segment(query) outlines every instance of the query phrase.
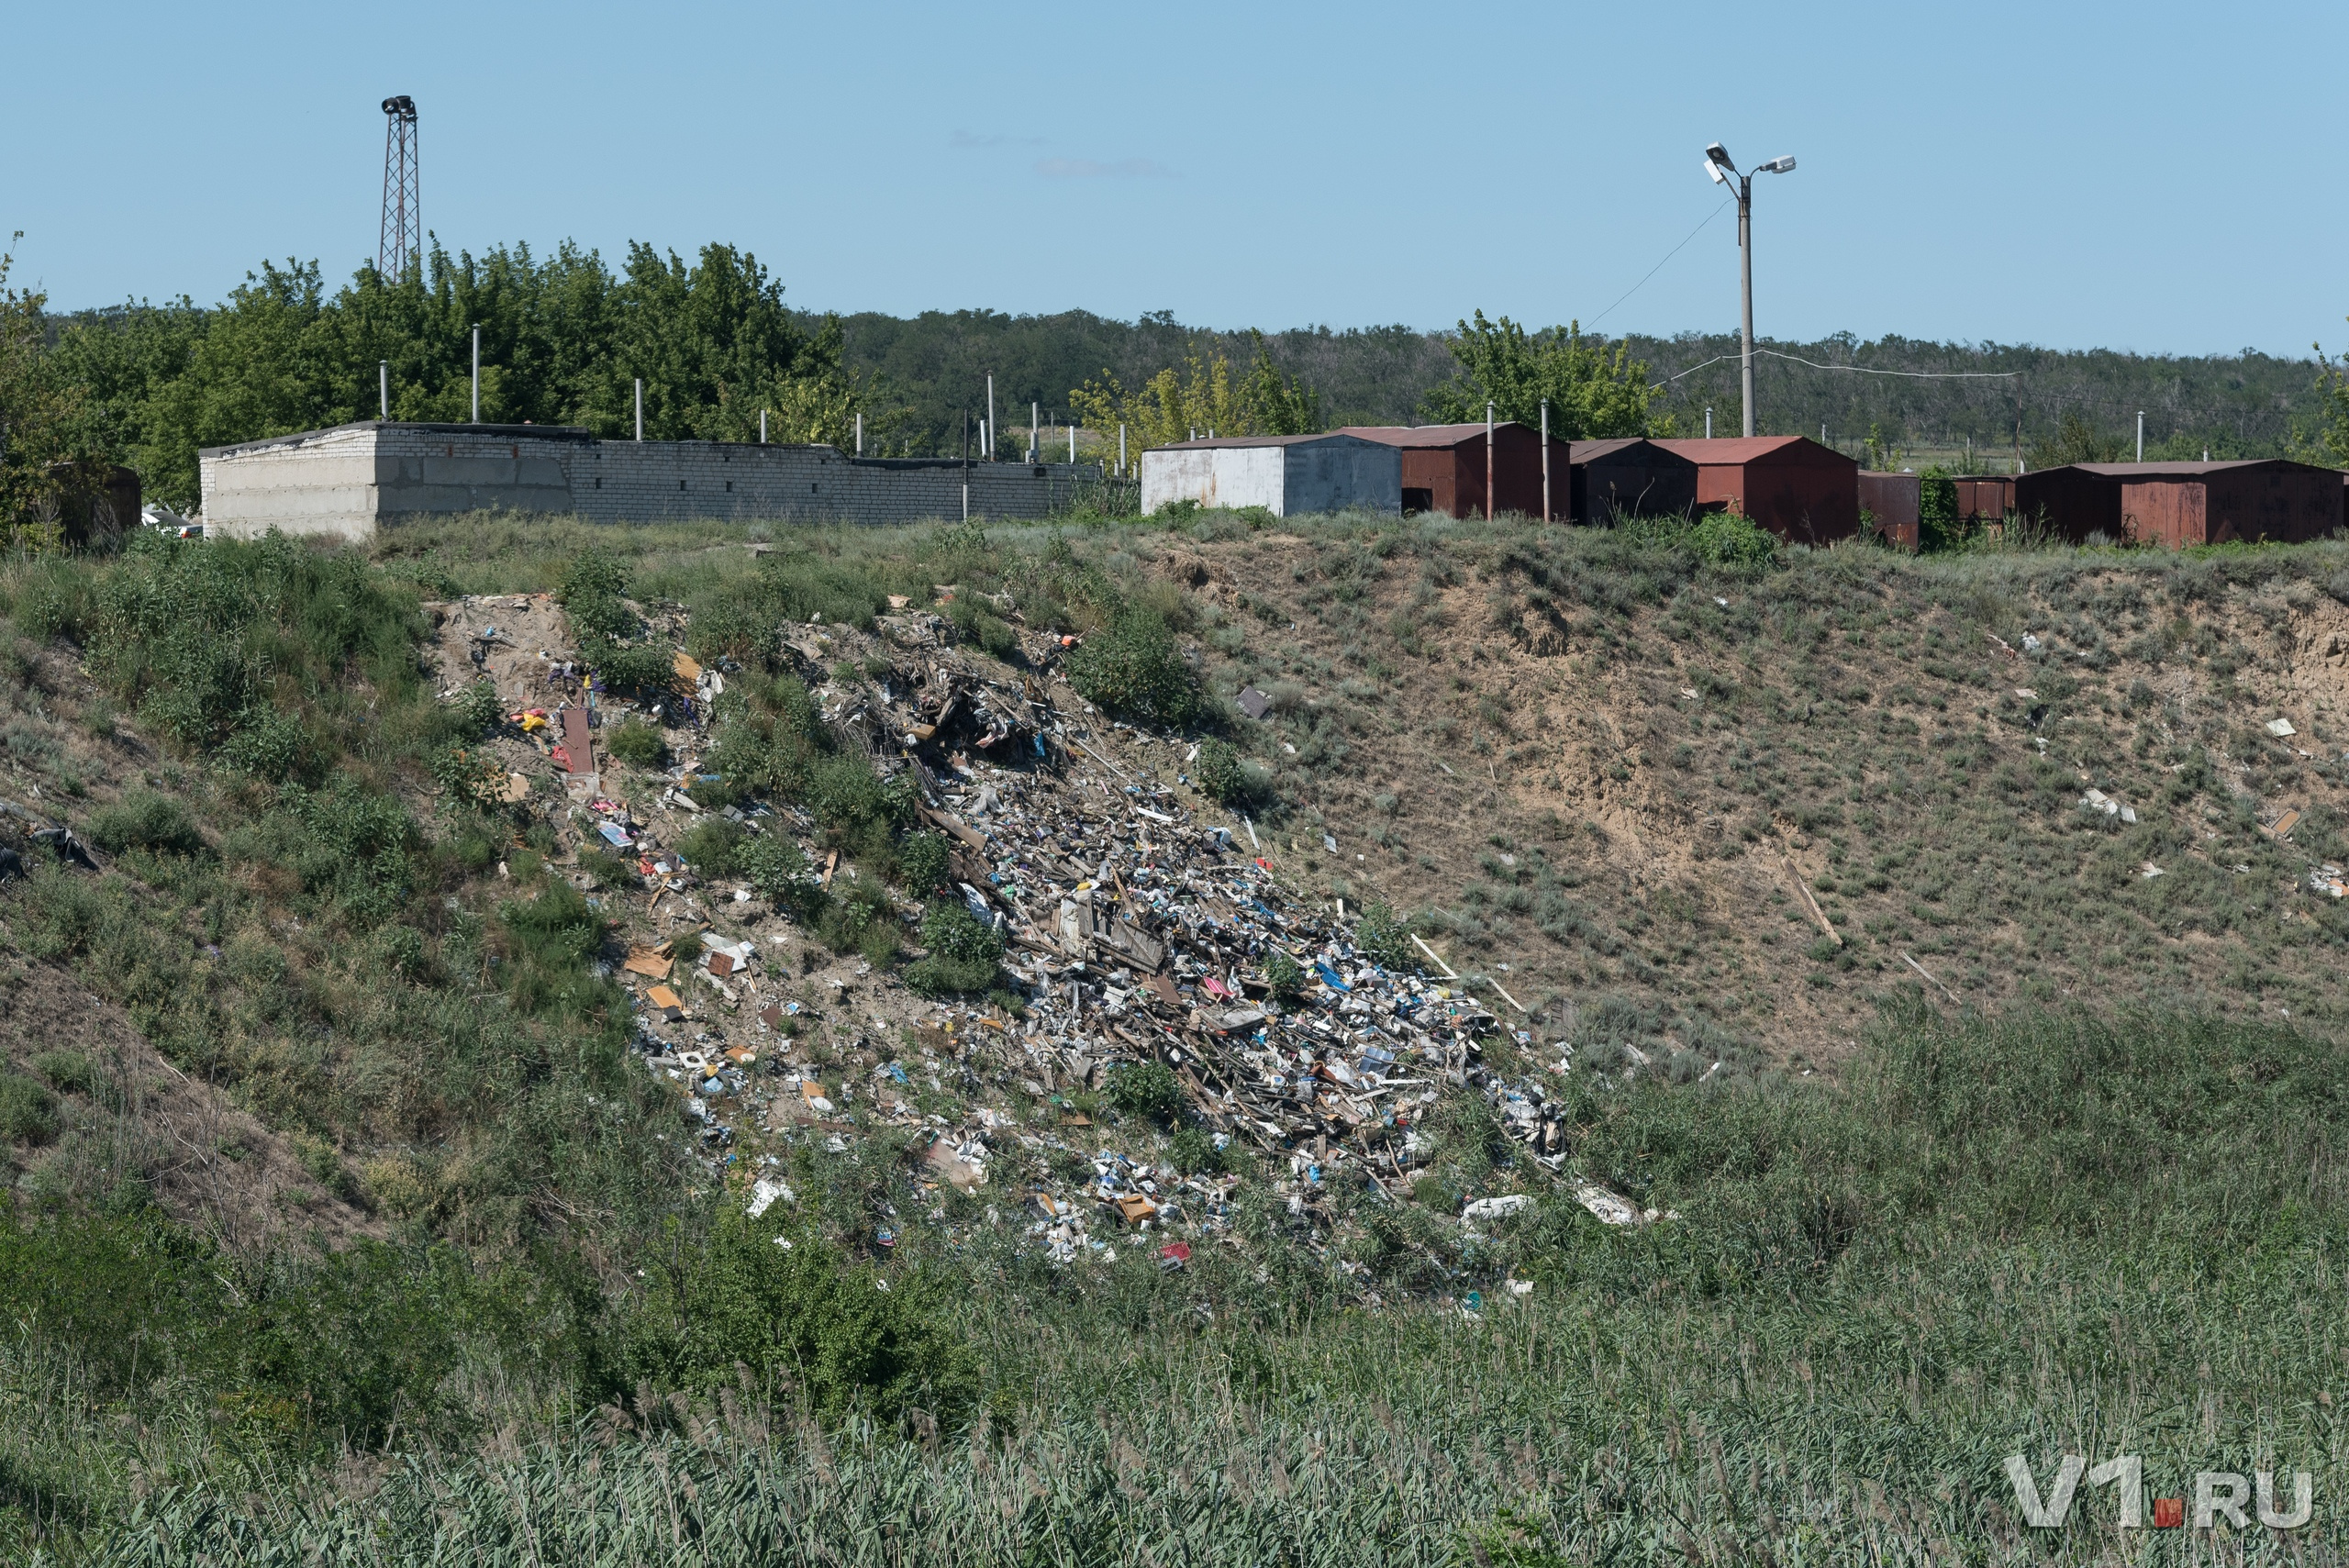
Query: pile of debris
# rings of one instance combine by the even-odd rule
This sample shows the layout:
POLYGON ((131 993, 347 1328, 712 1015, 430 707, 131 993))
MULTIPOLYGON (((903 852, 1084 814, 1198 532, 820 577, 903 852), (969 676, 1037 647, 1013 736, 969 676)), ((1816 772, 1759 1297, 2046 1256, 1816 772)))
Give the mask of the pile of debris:
MULTIPOLYGON (((1020 668, 972 656, 939 616, 913 611, 884 617, 874 633, 817 622, 784 628, 782 641, 837 736, 861 741, 879 773, 915 780, 924 818, 950 840, 949 872, 974 918, 999 932, 1019 1005, 925 1002, 885 967, 831 951, 745 886, 711 885, 675 845, 709 810, 696 801, 709 713, 725 676, 678 655, 679 691, 640 712, 661 727, 678 767, 644 775, 632 798, 605 788, 589 736, 629 707, 589 684, 546 713, 544 730, 507 740, 572 769, 555 820, 565 841, 629 856, 641 885, 588 889, 628 935, 611 967, 636 997, 638 1042, 650 1070, 676 1087, 710 1168, 756 1177, 756 1209, 778 1200, 778 1142, 815 1138, 838 1153, 877 1129, 912 1129, 926 1190, 1008 1193, 1030 1214, 1035 1242, 1063 1262, 1141 1245, 1167 1268, 1183 1265, 1190 1240, 1226 1229, 1233 1177, 1196 1147, 1178 1173, 1141 1114, 1110 1131, 1101 1106, 1121 1100, 1130 1071, 1178 1085, 1185 1105, 1160 1107, 1225 1150, 1246 1149, 1289 1167, 1282 1186, 1292 1216, 1317 1222, 1320 1198, 1340 1180, 1407 1202, 1430 1150, 1421 1121, 1445 1093, 1481 1095, 1535 1167, 1561 1173, 1568 1151, 1543 1075, 1571 1071, 1571 1048, 1504 1025, 1496 1005, 1523 1010, 1496 984, 1469 985, 1422 946, 1435 977, 1372 961, 1342 900, 1319 903, 1292 890, 1247 817, 1214 809, 1186 786, 1195 744, 1107 720, 1066 684, 1062 637, 1026 635, 1020 668)), ((749 832, 787 835, 812 857, 828 889, 859 872, 820 848, 815 819, 790 804, 742 802, 719 808, 749 832)), ((1611 1224, 1656 1218, 1602 1189, 1568 1184, 1588 1210, 1611 1224)), ((530 662, 538 695, 571 673, 551 647, 530 662)), ((889 891, 909 928, 926 911, 889 891)), ((894 1246, 895 1226, 881 1225, 873 1244, 894 1246)))

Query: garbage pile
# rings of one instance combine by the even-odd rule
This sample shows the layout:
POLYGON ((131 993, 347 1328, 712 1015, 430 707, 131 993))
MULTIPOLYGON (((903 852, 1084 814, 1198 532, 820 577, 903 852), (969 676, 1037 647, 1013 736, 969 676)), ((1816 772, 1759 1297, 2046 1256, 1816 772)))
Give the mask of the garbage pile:
MULTIPOLYGON (((594 767, 596 749, 562 705, 519 742, 575 769, 557 824, 566 842, 628 857, 636 877, 589 894, 628 933, 609 967, 635 997, 637 1040, 649 1071, 675 1086, 709 1169, 754 1177, 759 1212, 778 1200, 780 1144, 813 1140, 837 1154, 882 1129, 910 1129, 920 1190, 985 1195, 994 1208, 1025 1208, 1034 1242, 1058 1262, 1146 1253, 1162 1268, 1184 1267, 1191 1240, 1228 1229, 1234 1152, 1270 1160, 1292 1217, 1318 1224, 1321 1200, 1341 1180, 1407 1202, 1431 1147, 1421 1123, 1447 1092, 1481 1095, 1535 1168, 1562 1173, 1568 1150, 1541 1074, 1571 1071, 1571 1049, 1503 1024, 1503 991, 1374 962, 1357 942, 1359 911, 1298 895, 1248 818, 1212 807, 1186 786, 1194 743, 1106 720, 1059 673, 1063 639, 1028 633, 1019 668, 957 649, 941 617, 912 611, 882 617, 874 633, 815 622, 784 628, 782 641, 837 736, 859 739, 883 775, 913 777, 924 820, 948 839, 950 878, 974 918, 998 933, 1018 1000, 927 1002, 885 966, 834 951, 746 887, 709 882, 675 847, 709 809, 696 802, 709 711, 725 676, 678 655, 679 690, 656 704, 617 703, 589 682, 578 695, 598 728, 631 706, 660 726, 678 765, 616 789, 594 767), (1180 1124, 1195 1141, 1178 1172, 1156 1128, 1180 1124), (1131 1108, 1140 1084, 1171 1085, 1180 1103, 1131 1108)), ((747 832, 790 836, 835 895, 860 872, 820 846, 815 819, 789 803, 743 801, 719 809, 747 832)), ((1602 1189, 1568 1185, 1609 1224, 1656 1218, 1602 1189)), ((926 911, 894 890, 883 892, 911 933, 926 911)), ((538 693, 568 656, 551 648, 534 662, 538 693)), ((1465 1220, 1488 1224, 1521 1205, 1489 1198, 1465 1220)), ((902 1217, 874 1229, 874 1246, 894 1247, 902 1217)))

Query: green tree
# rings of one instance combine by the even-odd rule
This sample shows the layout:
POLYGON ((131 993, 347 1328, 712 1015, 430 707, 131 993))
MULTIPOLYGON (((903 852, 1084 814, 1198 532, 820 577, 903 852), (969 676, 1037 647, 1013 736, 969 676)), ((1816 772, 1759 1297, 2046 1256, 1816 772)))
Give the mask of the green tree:
POLYGON ((1506 317, 1491 322, 1478 309, 1472 322, 1462 320, 1451 346, 1459 369, 1453 379, 1429 391, 1422 410, 1431 420, 1446 423, 1482 422, 1489 401, 1497 418, 1540 428, 1542 401, 1549 401, 1549 428, 1553 437, 1576 439, 1671 434, 1670 417, 1652 416, 1648 365, 1631 358, 1628 341, 1617 343, 1610 352, 1604 339, 1585 339, 1576 322, 1531 333, 1506 317))
POLYGON ((52 544, 56 539, 54 490, 48 474, 49 464, 91 455, 75 439, 79 394, 42 350, 47 326, 45 294, 37 290, 17 290, 6 284, 14 257, 0 252, 0 548, 15 543, 52 544))

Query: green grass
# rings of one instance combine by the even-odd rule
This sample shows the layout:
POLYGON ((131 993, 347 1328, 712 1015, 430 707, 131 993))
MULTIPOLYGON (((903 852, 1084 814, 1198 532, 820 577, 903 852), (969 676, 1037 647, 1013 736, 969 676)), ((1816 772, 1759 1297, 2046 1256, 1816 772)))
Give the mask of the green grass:
MULTIPOLYGON (((970 1284, 932 1303, 982 1367, 983 1416, 937 1429, 918 1400, 878 1425, 837 1418, 862 1403, 829 1372, 674 1378, 705 1393, 676 1406, 618 1387, 608 1413, 573 1418, 594 1384, 540 1355, 501 1380, 497 1335, 447 1338, 489 1413, 542 1412, 518 1452, 477 1454, 457 1404, 437 1418, 447 1436, 362 1501, 332 1506, 173 1407, 194 1393, 169 1374, 130 1397, 160 1455, 182 1446, 138 1521, 103 1531, 112 1554, 197 1554, 245 1529, 289 1552, 349 1551, 366 1562, 457 1553, 480 1561, 646 1560, 695 1535, 718 1562, 763 1561, 776 1542, 824 1540, 845 1561, 1035 1561, 1453 1562, 1518 1529, 1524 1560, 1876 1561, 2088 1562, 2103 1529, 2026 1540, 1998 1467, 2005 1454, 2140 1452, 2157 1494, 2176 1496, 2197 1469, 2311 1468, 2326 1499, 2343 1463, 2343 1253, 2349 1062, 2334 1045, 2288 1030, 2148 1016, 2105 1022, 2079 1014, 2008 1024, 1887 1018, 1853 1084, 1593 1088, 1574 1106, 1583 1162, 1683 1218, 1636 1231, 1608 1230, 1557 1197, 1476 1240, 1438 1242, 1455 1294, 1482 1290, 1482 1312, 1364 1309, 1363 1280, 1286 1239, 1276 1207, 1248 1211, 1241 1250, 1202 1246, 1180 1275, 1137 1259, 1056 1273, 1011 1251, 1001 1227, 887 1260, 908 1303, 959 1275, 970 1284), (1535 1282, 1522 1300, 1497 1288, 1510 1274, 1535 1282)), ((0 1355, 0 1399, 48 1395, 40 1427, 12 1436, 14 1473, 48 1476, 52 1517, 117 1519, 135 1440, 89 1395, 59 1398, 57 1346, 35 1338, 0 1355)), ((751 1330, 763 1231, 671 1300, 663 1331, 710 1363, 751 1330)), ((423 1262, 369 1273, 384 1364, 433 1354, 406 1324, 461 1317, 423 1262)), ((807 1211, 786 1224, 808 1249, 855 1220, 885 1155, 796 1173, 807 1211)), ((351 1377, 332 1332, 315 1336, 321 1390, 351 1377)), ((2349 1537, 2322 1505, 2304 1547, 2338 1554, 2349 1537)), ((139 1310, 167 1325, 193 1318, 161 1297, 139 1310)), ((874 1290, 876 1274, 844 1274, 825 1288, 874 1290)), ((887 1323, 847 1333, 929 1333, 887 1323)))
MULTIPOLYGON (((2089 1562, 2102 1537, 2020 1535, 1998 1462, 2137 1451, 2163 1496, 2203 1468, 2318 1471, 2311 1561, 2341 1556, 2349 1058, 2336 1040, 2338 924, 2327 906, 2286 938, 2276 883, 2341 847, 2320 813, 2284 848, 2251 833, 2213 768, 2292 626, 2349 576, 2342 546, 2154 558, 2053 550, 1902 561, 1873 551, 1793 552, 1766 566, 1657 527, 1596 534, 1414 519, 1285 519, 1308 548, 1193 599, 1144 563, 1262 532, 1206 513, 1183 528, 796 531, 755 559, 734 528, 457 528, 386 535, 366 572, 346 553, 261 547, 0 567, 0 609, 30 633, 75 639, 106 697, 164 730, 167 751, 87 817, 118 861, 105 877, 41 863, 0 898, 8 945, 120 1004, 168 1058, 290 1134, 318 1180, 372 1198, 396 1242, 327 1259, 228 1254, 119 1195, 30 1184, 0 1236, 0 1553, 77 1561, 769 1561, 815 1540, 842 1562, 2089 1562), (799 1144, 785 1172, 800 1202, 711 1247, 731 1203, 682 1161, 675 1113, 621 1053, 613 993, 588 972, 602 921, 507 817, 415 800, 456 724, 413 675, 418 594, 555 587, 592 539, 641 606, 689 606, 699 645, 749 653, 718 728, 727 789, 800 802, 871 873, 825 904, 771 838, 704 843, 845 950, 892 962, 899 928, 877 878, 930 878, 938 841, 907 833, 909 801, 828 740, 760 626, 801 612, 845 621, 941 583, 1009 598, 1029 624, 1097 633, 1140 614, 1197 641, 1210 699, 1252 678, 1272 693, 1282 838, 1358 818, 1408 844, 1425 818, 1364 774, 1407 723, 1406 673, 1453 677, 1443 757, 1538 778, 1539 684, 1479 680, 1481 649, 1554 634, 1598 679, 1654 680, 1669 651, 1690 671, 1635 710, 1644 729, 1604 757, 1723 836, 1697 863, 1741 853, 1745 814, 1781 813, 1822 847, 1817 893, 1851 940, 1840 950, 1764 903, 1723 922, 1676 884, 1620 899, 1595 873, 1603 841, 1575 822, 1536 840, 1505 819, 1455 902, 1419 915, 1475 953, 1523 952, 1536 930, 1585 968, 1526 997, 1579 1043, 1579 1072, 1551 1083, 1574 1171, 1678 1218, 1628 1231, 1600 1227, 1464 1096, 1427 1118, 1426 1209, 1333 1182, 1310 1230, 1286 1210, 1286 1168, 1237 1151, 1230 1243, 1199 1239, 1180 1273, 1108 1224, 1120 1258, 1052 1269, 1022 1236, 1032 1156, 1007 1139, 986 1189, 917 1191, 920 1143, 885 1129, 836 1155, 799 1144), (1905 949, 1963 984, 1999 962, 2026 987, 1998 1020, 1889 1005, 1836 1084, 1772 1070, 1737 1030, 1735 963, 1764 955, 1870 995, 1905 949), (1983 719, 2016 679, 1981 639, 2032 628, 2075 656, 2032 668, 2064 753, 2111 769, 2110 788, 2189 814, 2256 875, 2194 873, 2168 818, 2124 828, 2076 811, 2077 778, 1994 752, 1983 719), (1621 1046, 1655 1044, 1738 1069, 1691 1084, 1622 1069, 1621 1046), (2182 937, 2240 965, 2242 982, 2158 984, 2182 937), (2168 707, 2128 684, 2157 659, 2226 701, 2168 707), (1540 1201, 1511 1220, 1464 1229, 1459 1201, 1519 1190, 1540 1201), (226 653, 157 631, 175 594, 226 653), (2093 1007, 2027 987, 2096 974, 2093 1007)), ((0 1081, 13 1139, 77 1143, 75 1170, 119 1165, 79 1119, 87 1068, 47 1058, 0 1081)), ((71 750, 21 654, 6 677, 6 760, 62 794, 71 750)), ((1118 1144, 1213 1164, 1206 1142, 1117 1074, 1118 1144)), ((2330 765, 2276 757, 2248 777, 2278 796, 2330 765)), ((947 917, 926 945, 994 973, 947 917)))

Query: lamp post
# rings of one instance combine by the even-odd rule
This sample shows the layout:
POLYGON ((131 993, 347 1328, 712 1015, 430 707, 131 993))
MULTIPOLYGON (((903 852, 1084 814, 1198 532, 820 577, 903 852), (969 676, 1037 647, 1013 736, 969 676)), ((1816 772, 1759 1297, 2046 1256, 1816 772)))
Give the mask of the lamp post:
POLYGON ((1705 169, 1715 183, 1727 184, 1734 177, 1739 212, 1738 229, 1742 278, 1742 377, 1743 436, 1755 435, 1753 366, 1753 344, 1750 223, 1751 180, 1755 173, 1793 172, 1797 161, 1789 155, 1774 159, 1747 172, 1740 173, 1720 143, 1716 142, 1706 149, 1705 169))

